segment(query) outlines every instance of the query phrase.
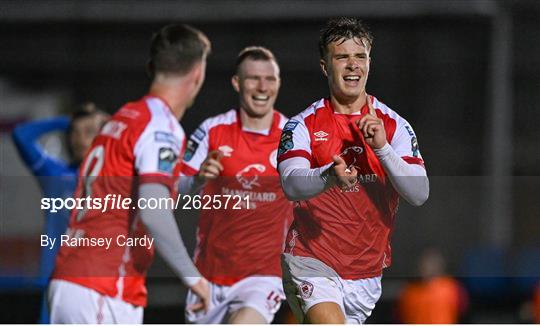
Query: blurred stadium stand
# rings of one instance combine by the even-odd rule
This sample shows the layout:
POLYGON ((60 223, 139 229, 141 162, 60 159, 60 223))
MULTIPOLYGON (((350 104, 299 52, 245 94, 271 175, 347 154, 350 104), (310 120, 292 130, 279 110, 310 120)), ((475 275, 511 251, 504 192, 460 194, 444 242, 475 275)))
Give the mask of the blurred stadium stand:
MULTIPOLYGON (((283 82, 276 107, 291 116, 327 93, 327 86, 318 68, 318 30, 329 16, 354 15, 365 19, 375 36, 368 90, 408 119, 415 127, 431 179, 431 197, 422 209, 401 204, 393 241, 393 266, 385 273, 382 298, 369 323, 395 323, 395 298, 406 280, 417 277, 414 264, 421 249, 428 246, 439 247, 447 258, 449 272, 464 282, 471 295, 471 306, 463 321, 473 323, 532 322, 532 316, 520 314, 521 305, 530 299, 533 285, 540 277, 540 203, 537 198, 540 181, 539 123, 540 77, 540 2, 531 0, 501 1, 477 0, 465 1, 397 0, 335 1, 309 0, 271 1, 87 1, 36 1, 3 1, 0 15, 0 228, 0 323, 31 323, 37 320, 39 309, 39 293, 32 280, 39 267, 37 241, 42 224, 37 185, 24 169, 11 144, 8 133, 16 121, 67 112, 71 104, 91 100, 112 112, 127 101, 142 95, 148 84, 144 69, 150 35, 162 25, 172 22, 192 23, 207 33, 213 44, 213 52, 209 59, 206 83, 194 106, 181 122, 188 134, 205 118, 235 106, 237 101, 229 82, 236 53, 246 45, 261 44, 273 49, 280 63, 283 82)), ((145 313, 145 322, 182 323, 185 291, 159 258, 151 270, 149 280, 149 306, 145 313)), ((196 214, 177 213, 188 247, 193 248, 196 214)), ((60 155, 61 140, 52 138, 46 147, 60 155)))

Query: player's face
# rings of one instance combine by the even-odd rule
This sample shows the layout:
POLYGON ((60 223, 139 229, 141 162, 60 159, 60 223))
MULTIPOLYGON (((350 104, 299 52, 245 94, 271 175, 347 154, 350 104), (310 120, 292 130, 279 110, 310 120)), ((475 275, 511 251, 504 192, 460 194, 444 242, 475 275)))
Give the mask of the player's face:
POLYGON ((74 162, 80 162, 83 160, 84 156, 89 149, 91 145, 93 140, 99 132, 103 120, 96 115, 80 118, 72 122, 71 131, 69 139, 70 144, 73 157, 74 162))
POLYGON ((328 44, 327 48, 328 52, 325 60, 321 60, 321 66, 323 73, 327 76, 331 94, 339 100, 350 102, 356 100, 360 95, 365 93, 366 82, 368 78, 370 65, 369 49, 359 38, 354 38, 343 41, 343 39, 328 44))
POLYGON ((256 117, 263 117, 273 110, 278 93, 280 85, 279 68, 276 62, 272 60, 253 60, 248 58, 241 63, 238 70, 238 74, 232 77, 232 85, 239 94, 240 100, 240 108, 246 112, 249 116, 256 117))

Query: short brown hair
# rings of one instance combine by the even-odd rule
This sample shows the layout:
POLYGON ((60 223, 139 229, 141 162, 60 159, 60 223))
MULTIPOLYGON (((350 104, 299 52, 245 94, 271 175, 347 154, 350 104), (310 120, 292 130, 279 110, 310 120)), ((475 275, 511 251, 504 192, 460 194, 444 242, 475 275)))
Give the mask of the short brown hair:
POLYGON ((240 66, 246 59, 250 59, 256 61, 273 61, 278 64, 276 59, 273 53, 268 49, 264 47, 260 46, 249 46, 241 50, 238 55, 236 61, 235 67, 237 73, 240 66))
POLYGON ((211 48, 211 44, 204 33, 188 25, 181 24, 179 25, 168 25, 164 27, 158 32, 153 35, 150 49, 149 58, 147 66, 149 75, 153 78, 158 73, 165 73, 183 75, 187 74, 197 62, 201 61, 204 57, 210 53, 211 48))
POLYGON ((328 50, 327 46, 331 43, 342 39, 347 40, 355 38, 358 38, 363 41, 366 41, 370 49, 373 43, 373 37, 364 23, 360 19, 347 17, 340 17, 338 18, 333 18, 327 21, 326 26, 320 31, 319 48, 320 56, 323 60, 325 58, 328 50))

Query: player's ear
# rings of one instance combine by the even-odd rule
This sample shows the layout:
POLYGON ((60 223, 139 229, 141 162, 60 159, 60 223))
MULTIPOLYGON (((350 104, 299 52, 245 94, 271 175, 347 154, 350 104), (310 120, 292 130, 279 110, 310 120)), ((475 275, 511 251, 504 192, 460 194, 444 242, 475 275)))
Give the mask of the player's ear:
POLYGON ((320 59, 320 66, 323 73, 327 78, 328 76, 328 75, 326 63, 324 59, 320 59))
POLYGON ((201 64, 202 65, 197 65, 193 68, 192 72, 193 76, 194 85, 198 88, 200 84, 204 81, 204 75, 205 71, 203 65, 201 64))
POLYGON ((236 92, 238 92, 240 91, 240 87, 239 82, 240 84, 239 77, 239 76, 235 74, 231 79, 231 83, 236 92))

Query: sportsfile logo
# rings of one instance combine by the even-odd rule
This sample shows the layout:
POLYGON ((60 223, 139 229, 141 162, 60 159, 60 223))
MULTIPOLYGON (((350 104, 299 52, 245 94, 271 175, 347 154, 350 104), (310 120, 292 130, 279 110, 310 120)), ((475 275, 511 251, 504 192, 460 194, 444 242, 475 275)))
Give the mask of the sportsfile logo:
POLYGON ((315 137, 315 141, 327 141, 328 139, 327 137, 329 134, 321 130, 322 131, 314 132, 313 134, 316 138, 315 137))

